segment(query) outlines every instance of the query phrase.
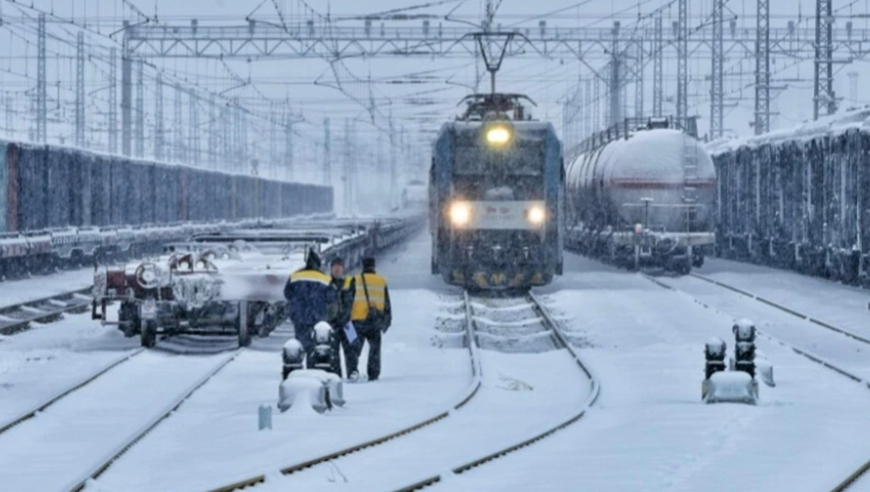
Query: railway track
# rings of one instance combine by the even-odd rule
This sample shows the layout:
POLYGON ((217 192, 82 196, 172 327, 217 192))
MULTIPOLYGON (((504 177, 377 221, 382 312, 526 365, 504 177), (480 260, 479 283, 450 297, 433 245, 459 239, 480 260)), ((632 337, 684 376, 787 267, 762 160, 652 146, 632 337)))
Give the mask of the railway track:
MULTIPOLYGON (((34 490, 57 490, 61 492, 81 492, 90 480, 98 478, 119 458, 148 434, 241 353, 241 349, 222 357, 216 356, 217 363, 181 357, 166 360, 171 361, 169 371, 183 367, 191 360, 197 369, 202 365, 208 366, 159 410, 151 412, 149 418, 143 422, 136 419, 137 412, 120 410, 113 408, 93 409, 96 396, 88 393, 96 391, 105 397, 104 392, 114 393, 120 401, 131 397, 111 390, 116 386, 130 381, 130 374, 119 375, 120 367, 130 368, 130 360, 136 360, 146 368, 154 368, 157 361, 143 361, 143 355, 151 352, 139 349, 116 361, 77 385, 58 395, 39 407, 4 425, 0 434, 0 456, 5 455, 9 458, 0 458, 0 467, 14 474, 17 461, 23 474, 28 473, 26 468, 37 462, 37 458, 53 463, 64 461, 51 455, 62 451, 51 449, 68 441, 73 436, 88 436, 87 440, 98 440, 98 444, 80 442, 75 449, 82 454, 73 458, 79 462, 78 473, 64 470, 34 479, 48 483, 33 483, 34 490), (112 428, 113 421, 119 428, 135 428, 133 432, 121 433, 121 437, 105 436, 107 428, 112 428), (81 408, 89 408, 89 414, 85 417, 81 408), (98 390, 94 387, 101 384, 107 387, 98 390), (22 442, 28 442, 27 446, 15 445, 22 442), (118 381, 105 382, 113 377, 118 381)), ((153 394, 153 399, 162 396, 164 386, 172 386, 155 377, 154 381, 137 383, 135 391, 153 394)), ((5 478, 14 484, 15 475, 5 478)), ((157 353, 146 357, 163 357, 157 353)), ((19 490, 30 490, 28 485, 19 490)))
POLYGON ((60 319, 64 313, 84 313, 90 308, 92 297, 90 296, 91 288, 87 287, 43 298, 0 307, 0 335, 12 335, 30 329, 33 323, 46 323, 55 321, 60 319))
MULTIPOLYGON (((807 315, 794 308, 778 303, 736 287, 692 272, 690 276, 755 301, 801 320, 805 321, 864 346, 870 346, 870 340, 853 332, 807 315)), ((815 354, 811 351, 784 340, 756 327, 758 333, 772 341, 787 348, 817 364, 857 383, 866 389, 870 390, 870 380, 842 366, 815 354)), ((870 461, 867 461, 834 487, 829 492, 845 492, 860 480, 870 480, 870 461)), ((640 274, 645 278, 659 286, 689 296, 696 302, 709 309, 718 311, 718 309, 699 299, 691 293, 649 275, 640 274)))
MULTIPOLYGON (((444 460, 437 450, 429 448, 432 454, 427 461, 428 468, 440 470, 430 475, 398 488, 367 483, 374 490, 413 491, 433 485, 445 479, 445 474, 459 475, 533 444, 580 420, 597 398, 600 390, 598 381, 581 361, 546 311, 535 297, 526 297, 524 305, 486 308, 489 317, 477 315, 475 306, 484 307, 477 299, 473 299, 466 293, 464 297, 465 335, 473 369, 474 379, 470 389, 459 402, 449 410, 390 434, 310 460, 283 468, 278 471, 285 476, 297 474, 327 463, 339 470, 340 466, 353 469, 364 463, 382 463, 382 458, 396 453, 396 449, 382 451, 381 446, 398 438, 415 439, 415 450, 432 440, 451 441, 462 432, 451 432, 449 425, 456 424, 456 429, 466 429, 467 417, 476 413, 465 406, 474 400, 478 406, 486 402, 478 402, 481 379, 488 370, 482 364, 481 349, 494 349, 504 353, 518 352, 517 343, 530 343, 534 352, 548 350, 545 345, 550 344, 549 349, 566 349, 574 364, 590 382, 590 391, 577 411, 540 431, 450 467, 448 472, 440 471, 449 467, 435 465, 440 460, 444 460), (531 311, 538 322, 536 328, 532 322, 506 322, 505 318, 511 318, 515 313, 522 310, 531 311), (438 434, 418 432, 429 427, 439 422, 438 434), (345 459, 353 460, 360 452, 366 453, 354 462, 344 463, 345 459), (501 325, 506 328, 499 341, 498 329, 501 325), (492 315, 501 312, 501 316, 492 315)), ((230 492, 262 484, 267 481, 264 474, 209 490, 209 492, 230 492)), ((297 485, 303 488, 312 482, 303 482, 306 478, 316 480, 315 474, 305 474, 297 485)), ((367 475, 389 475, 371 469, 367 475)), ((386 477, 388 483, 402 482, 398 479, 386 477)), ((395 445, 408 444, 403 439, 395 445)), ((391 465, 399 469, 402 465, 391 465)))

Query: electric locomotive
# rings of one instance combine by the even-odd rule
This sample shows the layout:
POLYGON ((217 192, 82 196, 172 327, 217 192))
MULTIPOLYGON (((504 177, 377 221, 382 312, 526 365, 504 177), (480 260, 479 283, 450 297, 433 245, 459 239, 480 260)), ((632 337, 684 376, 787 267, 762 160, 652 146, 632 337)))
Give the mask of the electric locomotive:
POLYGON ((535 104, 524 95, 492 93, 471 95, 462 100, 467 103, 466 113, 443 125, 434 144, 429 184, 430 218, 429 222, 432 242, 432 274, 441 274, 445 282, 473 289, 513 290, 548 284, 562 269, 562 247, 565 177, 561 144, 551 123, 533 120, 525 111, 522 100, 535 104))

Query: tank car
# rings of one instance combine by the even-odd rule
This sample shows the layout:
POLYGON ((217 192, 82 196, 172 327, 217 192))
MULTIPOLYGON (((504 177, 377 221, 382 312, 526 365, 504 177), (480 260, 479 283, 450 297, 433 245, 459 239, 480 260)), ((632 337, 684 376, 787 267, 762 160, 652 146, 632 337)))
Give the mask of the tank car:
POLYGON ((630 119, 584 142, 584 151, 569 165, 567 183, 570 207, 566 247, 630 268, 658 267, 685 274, 694 266, 700 266, 715 242, 712 208, 716 197, 716 176, 713 162, 701 142, 668 119, 655 119, 634 127, 630 119))
POLYGON ((430 169, 430 232, 432 240, 432 273, 441 275, 445 282, 477 290, 521 290, 549 283, 562 270, 562 258, 564 195, 564 171, 561 145, 551 124, 527 117, 521 101, 530 99, 520 94, 473 94, 462 101, 469 104, 463 115, 443 125, 434 143, 432 165, 430 169))

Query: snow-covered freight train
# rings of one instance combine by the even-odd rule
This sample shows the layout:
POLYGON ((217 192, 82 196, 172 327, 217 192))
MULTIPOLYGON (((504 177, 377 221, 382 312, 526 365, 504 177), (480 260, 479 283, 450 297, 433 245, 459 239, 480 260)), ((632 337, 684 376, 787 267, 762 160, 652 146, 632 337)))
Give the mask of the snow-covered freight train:
POLYGON ((713 216, 716 188, 716 175, 712 160, 698 140, 665 117, 642 122, 629 119, 584 141, 582 153, 569 165, 567 181, 569 204, 566 247, 632 269, 648 266, 663 268, 681 273, 688 273, 693 266, 700 266, 715 242, 713 216))
POLYGON ((51 271, 57 268, 159 252, 166 241, 187 239, 192 233, 218 231, 230 222, 236 227, 248 221, 332 212, 332 189, 328 187, 268 180, 262 178, 211 171, 55 146, 0 141, 0 278, 51 271))
POLYGON ((718 251, 721 256, 788 269, 870 287, 870 168, 867 164, 867 155, 870 150, 870 109, 862 108, 827 117, 792 128, 747 139, 712 142, 708 147, 713 156, 719 177, 718 224, 718 251))
POLYGON ((475 289, 523 289, 548 283, 562 270, 562 244, 564 197, 564 173, 561 143, 550 123, 530 120, 519 101, 526 96, 494 93, 467 96, 468 110, 456 121, 443 125, 433 146, 433 160, 430 172, 430 232, 432 240, 432 274, 440 273, 445 282, 475 289))

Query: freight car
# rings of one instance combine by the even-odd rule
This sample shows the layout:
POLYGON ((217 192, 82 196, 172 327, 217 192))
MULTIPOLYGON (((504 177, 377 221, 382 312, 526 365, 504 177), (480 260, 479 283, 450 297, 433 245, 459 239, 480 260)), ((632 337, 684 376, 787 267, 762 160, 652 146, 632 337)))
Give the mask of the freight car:
POLYGON ((440 273, 445 282, 474 289, 508 290, 523 289, 546 284, 562 271, 562 244, 564 197, 564 173, 561 144, 551 123, 533 120, 526 115, 522 100, 529 100, 524 95, 492 93, 467 96, 468 108, 457 120, 443 125, 433 146, 433 157, 430 172, 430 232, 432 240, 432 274, 440 273))
POLYGON ((0 141, 0 277, 13 277, 112 258, 122 258, 160 251, 163 241, 186 239, 201 224, 212 223, 208 230, 214 231, 220 221, 237 223, 251 219, 268 219, 332 212, 331 187, 265 180, 257 177, 224 173, 115 156, 55 146, 0 141))
POLYGON ((719 226, 717 252, 724 257, 778 267, 870 287, 870 172, 866 158, 870 145, 870 109, 863 108, 824 118, 792 128, 747 139, 712 142, 709 146, 719 175, 717 217, 719 226))
POLYGON ((633 269, 649 266, 666 269, 680 273, 688 273, 693 266, 700 266, 715 241, 712 210, 715 198, 716 175, 712 161, 700 142, 690 132, 693 125, 686 125, 667 118, 645 120, 628 119, 584 141, 582 152, 569 166, 567 183, 570 207, 566 246, 582 253, 633 269))

